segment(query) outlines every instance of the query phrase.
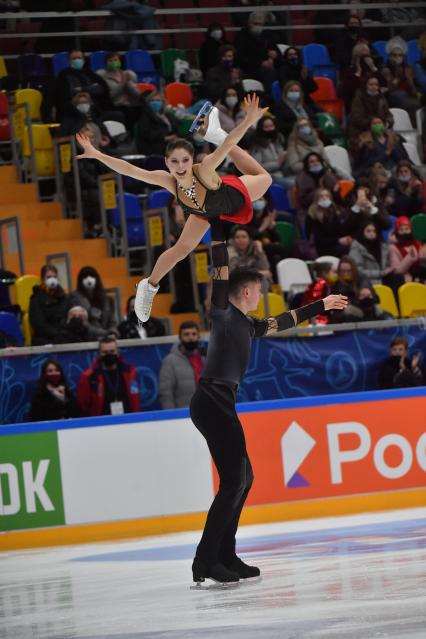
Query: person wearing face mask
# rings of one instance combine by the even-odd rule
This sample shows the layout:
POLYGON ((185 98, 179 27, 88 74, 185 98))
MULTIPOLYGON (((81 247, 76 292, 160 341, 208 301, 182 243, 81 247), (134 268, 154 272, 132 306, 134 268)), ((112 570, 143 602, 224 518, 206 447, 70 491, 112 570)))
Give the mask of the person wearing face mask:
POLYGON ((69 387, 61 365, 57 361, 49 359, 42 364, 40 376, 31 404, 28 420, 32 422, 39 421, 47 421, 67 419, 81 417, 82 415, 80 408, 74 396, 69 387))
POLYGON ((405 282, 410 282, 414 280, 426 281, 426 247, 419 241, 414 239, 411 221, 405 216, 401 216, 396 219, 395 225, 394 238, 390 236, 388 241, 389 245, 390 263, 396 273, 403 275, 405 282))
POLYGON ((57 270, 55 266, 51 264, 45 264, 41 270, 41 285, 33 287, 33 293, 30 299, 29 312, 29 319, 33 331, 32 342, 32 346, 48 344, 58 343, 61 326, 65 321, 70 302, 68 297, 62 288, 59 283, 57 270))
POLYGON ((142 324, 139 322, 134 310, 135 296, 133 295, 127 300, 126 309, 126 318, 119 324, 117 328, 120 339, 143 339, 164 336, 166 332, 164 325, 160 320, 152 316, 148 320, 142 324))
POLYGON ((391 340, 389 357, 379 366, 377 378, 379 389, 402 388, 420 386, 426 384, 426 379, 421 370, 419 365, 421 360, 421 352, 414 353, 411 359, 408 356, 408 343, 406 338, 402 336, 397 336, 391 340))
POLYGON ((205 77, 209 69, 216 65, 218 57, 218 51, 221 46, 227 44, 225 34, 225 30, 222 24, 218 22, 209 23, 207 30, 205 39, 198 52, 199 66, 205 77))
POLYGON ((256 79, 263 83, 267 93, 269 92, 272 82, 277 78, 276 67, 280 63, 281 55, 276 48, 273 38, 273 31, 265 30, 265 13, 261 12, 254 12, 248 15, 247 24, 237 34, 235 40, 235 46, 237 53, 237 61, 245 77, 256 79))
POLYGON ((272 110, 276 118, 279 131, 286 137, 291 133, 295 124, 301 117, 312 121, 314 117, 312 109, 304 102, 304 98, 302 86, 298 81, 291 81, 284 85, 280 102, 273 105, 272 110))
POLYGON ((164 155, 167 144, 176 138, 176 132, 178 123, 171 113, 165 113, 165 104, 163 95, 157 90, 149 92, 145 92, 142 97, 140 107, 140 112, 134 128, 134 133, 136 145, 138 152, 147 155, 164 155))
POLYGON ((250 145, 250 152, 257 162, 265 168, 271 176, 274 183, 279 184, 287 189, 289 185, 284 176, 283 169, 287 154, 283 135, 277 131, 276 121, 274 117, 264 116, 257 122, 256 131, 250 145))
POLYGON ((379 299, 372 286, 370 281, 365 276, 360 274, 355 263, 351 258, 346 256, 340 260, 337 271, 337 279, 332 287, 332 293, 345 295, 349 301, 347 306, 342 313, 338 313, 334 312, 330 314, 330 323, 366 321, 373 321, 386 318, 379 304, 379 299))
POLYGON ((237 125, 243 121, 245 114, 241 106, 243 99, 243 95, 238 84, 234 86, 230 86, 225 89, 220 100, 216 105, 219 112, 219 118, 220 124, 223 130, 228 133, 232 131, 237 125))
POLYGON ((360 135, 358 141, 358 148, 352 155, 355 176, 363 174, 375 165, 379 164, 387 170, 390 171, 402 160, 406 158, 406 152, 402 144, 400 136, 394 131, 387 129, 382 119, 375 116, 371 120, 369 129, 360 135))
POLYGON ((372 77, 367 79, 363 88, 358 90, 352 102, 349 124, 348 128, 349 146, 351 150, 358 148, 358 139, 361 134, 369 129, 371 121, 374 117, 379 117, 387 128, 392 128, 394 120, 385 97, 380 91, 380 86, 378 78, 372 77))
POLYGON ((202 373, 205 361, 205 352, 200 343, 200 330, 198 324, 192 321, 184 321, 179 328, 179 342, 174 344, 170 352, 164 359, 161 366, 159 377, 159 393, 160 401, 162 409, 170 409, 188 407, 202 373))
POLYGON ((205 79, 205 89, 208 98, 214 103, 220 100, 226 88, 234 86, 240 82, 240 75, 236 68, 236 50, 232 45, 224 44, 219 47, 217 51, 217 60, 215 65, 208 70, 205 79))
POLYGON ((282 64, 278 72, 278 79, 282 88, 289 82, 298 82, 302 88, 303 93, 303 97, 305 104, 309 104, 309 107, 315 109, 315 104, 310 96, 314 92, 317 90, 318 86, 308 69, 302 62, 299 51, 294 47, 288 47, 283 55, 282 64))
POLYGON ((332 56, 335 62, 340 65, 340 70, 343 71, 350 66, 352 58, 352 52, 355 46, 361 42, 367 42, 367 39, 363 31, 363 27, 361 19, 355 15, 351 15, 347 21, 344 29, 339 30, 335 44, 331 47, 332 51, 332 56))
POLYGON ((100 340, 99 345, 98 355, 90 368, 82 373, 78 382, 77 395, 77 401, 84 416, 115 415, 141 411, 141 389, 136 367, 126 362, 120 355, 116 337, 108 334, 100 340))
POLYGON ((380 61, 372 50, 369 44, 365 41, 361 41, 353 47, 351 62, 350 66, 346 68, 342 74, 341 84, 339 90, 339 95, 343 98, 347 111, 350 111, 352 101, 355 96, 357 91, 363 87, 368 79, 372 77, 378 78, 381 89, 386 85, 379 69, 380 65, 380 61))
POLYGON ((82 306, 72 306, 68 311, 65 324, 60 329, 58 337, 58 342, 63 343, 78 343, 83 342, 96 341, 97 337, 96 333, 89 324, 87 311, 82 306))
POLYGON ((303 161, 307 154, 313 152, 320 156, 326 162, 326 157, 323 144, 309 119, 305 117, 301 117, 295 122, 287 141, 287 154, 284 171, 287 176, 295 176, 302 172, 303 168, 303 161))
POLYGON ((89 325, 93 335, 99 338, 112 333, 117 333, 114 309, 114 304, 112 298, 105 294, 101 278, 98 272, 92 266, 85 266, 79 272, 77 278, 77 289, 71 293, 70 300, 71 305, 83 307, 87 311, 89 325))
POLYGON ((327 189, 321 188, 314 193, 312 205, 308 208, 306 220, 306 236, 313 239, 318 256, 327 255, 332 255, 338 257, 347 254, 352 241, 352 239, 347 231, 345 220, 340 209, 335 203, 332 192, 327 189))
POLYGON ((56 109, 56 121, 61 122, 68 106, 75 94, 82 92, 87 92, 91 97, 94 104, 99 112, 110 111, 112 107, 108 85, 99 75, 91 70, 89 66, 86 66, 83 52, 79 50, 72 50, 69 56, 70 66, 62 70, 58 75, 55 80, 53 88, 53 98, 56 109))
POLYGON ((350 247, 349 256, 355 263, 360 274, 368 278, 372 284, 384 284, 392 288, 395 293, 404 282, 400 275, 394 275, 394 269, 390 264, 389 245, 381 239, 380 233, 374 222, 366 221, 361 226, 357 235, 353 240, 350 247))
POLYGON ((402 160, 397 165, 395 171, 395 176, 390 178, 386 192, 387 200, 387 209, 390 215, 402 215, 410 218, 414 215, 423 213, 424 201, 423 184, 414 166, 407 160, 402 160))
POLYGON ((412 65, 407 64, 408 45, 400 36, 396 36, 386 43, 386 51, 388 55, 387 63, 382 67, 382 73, 386 83, 387 91, 387 99, 390 107, 404 109, 409 113, 413 126, 416 127, 416 111, 422 106, 417 96, 418 92, 416 87, 414 70, 412 65))
POLYGON ((344 199, 342 203, 346 212, 346 222, 349 234, 355 238, 359 233, 363 224, 368 221, 373 222, 382 231, 386 231, 391 228, 392 223, 387 210, 383 202, 379 200, 368 177, 362 177, 357 179, 353 188, 344 199))
POLYGON ((339 198, 339 186, 336 174, 326 163, 318 153, 310 152, 303 158, 303 170, 297 175, 296 184, 298 199, 297 221, 303 234, 307 212, 313 202, 315 193, 319 188, 326 189, 332 193, 337 202, 339 198))
POLYGON ((105 57, 105 69, 100 69, 96 72, 106 83, 109 89, 111 100, 114 106, 124 107, 138 104, 141 92, 137 84, 137 77, 135 72, 129 69, 123 70, 120 57, 117 52, 108 52, 105 57))

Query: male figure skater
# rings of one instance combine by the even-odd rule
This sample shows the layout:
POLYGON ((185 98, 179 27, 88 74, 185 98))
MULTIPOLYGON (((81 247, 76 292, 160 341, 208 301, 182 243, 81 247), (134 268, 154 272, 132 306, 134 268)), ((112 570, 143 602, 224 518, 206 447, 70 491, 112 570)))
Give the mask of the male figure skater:
POLYGON ((212 220, 212 250, 213 278, 211 312, 211 332, 204 372, 190 405, 190 412, 193 423, 205 438, 220 477, 220 486, 209 511, 201 540, 198 546, 192 568, 194 581, 198 583, 210 578, 220 583, 230 583, 260 575, 260 570, 256 567, 246 565, 235 553, 235 538, 241 511, 253 481, 253 474, 246 448, 244 433, 235 408, 236 391, 249 363, 252 338, 275 333, 293 327, 297 324, 331 309, 345 309, 348 299, 341 295, 332 295, 301 308, 287 312, 275 317, 256 320, 247 316, 248 312, 257 308, 261 294, 262 275, 255 270, 235 269, 228 278, 228 254, 220 221, 212 220))

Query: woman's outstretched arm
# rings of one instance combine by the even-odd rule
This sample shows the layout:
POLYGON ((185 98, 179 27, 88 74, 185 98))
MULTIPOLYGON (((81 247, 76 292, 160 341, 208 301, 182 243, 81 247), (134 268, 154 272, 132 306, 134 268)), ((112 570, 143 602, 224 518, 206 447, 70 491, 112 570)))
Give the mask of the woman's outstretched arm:
POLYGON ((174 193, 174 187, 173 180, 170 174, 163 170, 148 171, 135 166, 124 160, 107 155, 96 149, 91 143, 87 136, 81 133, 76 133, 76 139, 79 145, 83 148, 84 152, 76 157, 79 159, 85 158, 98 160, 116 172, 145 182, 149 184, 153 184, 165 188, 174 193))

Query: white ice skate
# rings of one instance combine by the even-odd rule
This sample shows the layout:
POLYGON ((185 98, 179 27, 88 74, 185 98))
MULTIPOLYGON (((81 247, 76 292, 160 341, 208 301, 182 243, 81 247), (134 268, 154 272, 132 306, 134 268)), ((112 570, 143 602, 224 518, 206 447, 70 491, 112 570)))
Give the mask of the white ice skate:
POLYGON ((204 138, 204 140, 217 146, 222 144, 227 136, 227 133, 220 127, 219 113, 218 109, 213 106, 211 102, 206 102, 200 110, 191 126, 190 131, 195 131, 204 138))
POLYGON ((159 289, 159 285, 155 286, 150 284, 148 278, 145 278, 138 283, 136 287, 136 293, 134 309, 138 320, 142 323, 147 322, 150 316, 154 297, 159 289))

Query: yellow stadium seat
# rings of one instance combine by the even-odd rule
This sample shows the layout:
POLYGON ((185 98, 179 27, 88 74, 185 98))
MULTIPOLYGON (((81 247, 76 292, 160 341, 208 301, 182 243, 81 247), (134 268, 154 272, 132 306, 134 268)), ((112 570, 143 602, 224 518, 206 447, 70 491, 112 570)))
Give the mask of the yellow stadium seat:
POLYGON ((17 90, 15 94, 15 100, 17 104, 27 103, 29 110, 29 115, 31 120, 41 120, 41 113, 42 93, 36 89, 26 88, 17 90))
POLYGON ((412 317, 417 317, 422 315, 426 315, 426 285, 412 282, 413 283, 407 283, 401 286, 398 290, 400 311, 401 313, 401 317, 407 318, 412 317))
POLYGON ((32 342, 32 337, 33 333, 29 318, 29 313, 27 312, 23 314, 22 321, 22 329, 26 346, 31 346, 32 342))
MULTIPOLYGON (((36 168, 37 177, 49 177, 55 175, 55 160, 53 143, 50 129, 60 125, 54 124, 33 124, 31 128, 36 168)), ((28 131, 26 127, 25 132, 25 137, 23 150, 26 157, 30 157, 30 148, 28 131)))
POLYGON ((380 305, 383 311, 390 313, 394 318, 398 318, 399 316, 398 308, 396 302, 392 289, 390 287, 380 284, 374 284, 373 286, 374 290, 378 296, 380 301, 380 305))
POLYGON ((8 74, 8 73, 5 62, 3 56, 0 56, 0 78, 6 77, 8 74))
MULTIPOLYGON (((287 310, 285 302, 283 297, 275 293, 268 293, 269 312, 269 316, 275 316, 281 314, 287 310)), ((256 310, 249 313, 252 317, 257 319, 261 319, 265 318, 266 314, 264 299, 263 295, 260 300, 259 304, 256 310)))
POLYGON ((22 313, 27 313, 29 309, 29 304, 30 298, 33 292, 33 287, 40 284, 40 277, 36 275, 25 275, 18 278, 13 286, 15 291, 14 299, 15 297, 16 302, 21 308, 22 313))

